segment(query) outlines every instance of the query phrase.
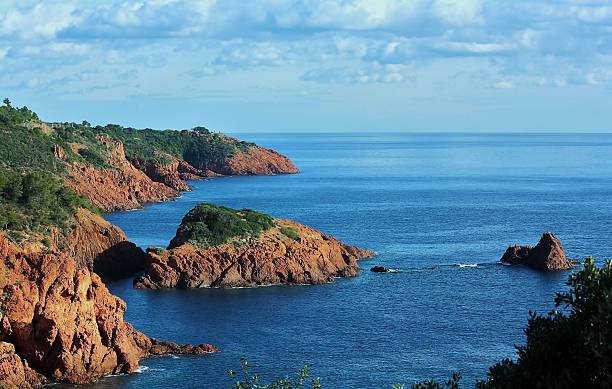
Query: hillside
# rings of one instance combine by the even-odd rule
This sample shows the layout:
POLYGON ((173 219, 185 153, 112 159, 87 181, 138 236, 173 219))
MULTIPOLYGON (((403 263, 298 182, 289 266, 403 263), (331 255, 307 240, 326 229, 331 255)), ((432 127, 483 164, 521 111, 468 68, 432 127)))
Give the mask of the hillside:
POLYGON ((247 209, 237 210, 208 203, 201 203, 186 214, 167 250, 154 247, 147 252, 145 274, 134 281, 137 288, 218 288, 284 284, 319 284, 331 282, 337 277, 353 277, 360 271, 357 260, 374 256, 373 252, 346 244, 321 232, 290 220, 276 219, 266 214, 247 209))
POLYGON ((197 347, 158 341, 139 332, 123 320, 126 304, 108 291, 100 277, 126 277, 144 268, 145 253, 129 241, 122 231, 101 217, 101 212, 140 208, 146 202, 171 200, 190 187, 185 181, 223 175, 297 173, 296 169, 289 159, 273 151, 210 131, 202 127, 180 131, 125 128, 117 125, 92 126, 88 123, 47 123, 26 107, 16 108, 6 99, 0 109, 0 290, 0 387, 38 387, 49 378, 74 383, 90 383, 107 374, 135 372, 142 357, 170 353, 188 353, 199 354, 217 351, 216 347, 204 344, 197 347))

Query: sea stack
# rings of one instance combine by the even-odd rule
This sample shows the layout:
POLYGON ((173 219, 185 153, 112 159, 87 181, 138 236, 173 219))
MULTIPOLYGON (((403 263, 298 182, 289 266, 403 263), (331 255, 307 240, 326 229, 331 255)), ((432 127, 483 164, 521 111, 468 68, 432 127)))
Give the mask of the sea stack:
POLYGON ((550 232, 545 232, 542 236, 536 247, 514 245, 509 247, 503 255, 500 262, 515 265, 519 264, 543 271, 566 270, 574 267, 573 261, 566 258, 563 247, 559 239, 550 232))
POLYGON ((292 221, 281 219, 250 210, 236 210, 205 203, 197 206, 184 217, 175 237, 167 249, 148 249, 145 274, 135 280, 135 288, 194 288, 237 287, 284 284, 320 284, 330 282, 336 277, 353 277, 360 271, 356 260, 373 256, 374 252, 345 244, 316 230, 292 221))

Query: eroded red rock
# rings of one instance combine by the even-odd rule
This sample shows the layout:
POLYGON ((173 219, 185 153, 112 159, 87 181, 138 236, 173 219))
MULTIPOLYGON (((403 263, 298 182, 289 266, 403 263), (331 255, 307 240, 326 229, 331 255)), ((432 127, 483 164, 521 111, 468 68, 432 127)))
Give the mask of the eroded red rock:
POLYGON ((14 345, 6 342, 0 342, 0 387, 7 389, 27 389, 40 387, 47 382, 44 376, 38 373, 29 367, 27 362, 21 358, 16 354, 14 345))
POLYGON ((5 303, 6 315, 0 328, 0 340, 14 345, 19 357, 27 362, 30 367, 52 379, 79 384, 92 383, 104 374, 127 373, 135 371, 141 358, 153 355, 181 352, 194 353, 217 350, 214 346, 202 345, 197 347, 183 346, 150 339, 122 319, 127 305, 124 301, 111 294, 97 275, 86 268, 80 268, 74 259, 63 254, 26 253, 0 235, 0 257, 5 270, 0 282, 0 289, 9 297, 5 303))
POLYGON ((501 262, 515 265, 518 264, 525 265, 538 270, 548 271, 555 270, 566 270, 574 267, 573 262, 566 258, 563 247, 559 239, 550 232, 545 232, 535 247, 514 245, 508 248, 500 260, 501 262))
POLYGON ((150 250, 147 254, 147 262, 145 275, 135 280, 135 286, 141 288, 175 288, 235 287, 280 284, 318 284, 330 282, 335 277, 349 277, 357 275, 360 270, 356 260, 373 256, 374 252, 345 244, 334 238, 306 226, 288 220, 274 219, 279 226, 288 226, 299 232, 298 240, 290 238, 282 233, 279 227, 272 228, 262 233, 257 237, 246 238, 237 242, 228 243, 215 247, 197 247, 190 243, 174 240, 177 247, 156 252, 150 250))

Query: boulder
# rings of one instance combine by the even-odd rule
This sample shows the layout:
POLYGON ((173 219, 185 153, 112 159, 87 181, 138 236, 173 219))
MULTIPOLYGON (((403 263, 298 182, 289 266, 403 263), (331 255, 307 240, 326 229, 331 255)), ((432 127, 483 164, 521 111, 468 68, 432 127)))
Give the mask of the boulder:
POLYGON ((386 267, 382 266, 375 266, 371 268, 370 271, 379 273, 390 272, 390 269, 386 267))

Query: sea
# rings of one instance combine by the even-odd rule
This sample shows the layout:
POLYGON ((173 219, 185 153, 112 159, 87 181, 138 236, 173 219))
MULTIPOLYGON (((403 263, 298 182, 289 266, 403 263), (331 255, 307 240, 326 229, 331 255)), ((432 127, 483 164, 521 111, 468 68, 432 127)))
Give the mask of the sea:
POLYGON ((225 177, 189 183, 194 187, 173 202, 146 205, 143 210, 106 214, 107 219, 121 228, 140 247, 167 246, 184 214, 201 201, 237 208, 250 208, 304 223, 351 244, 374 250, 378 256, 359 263, 363 271, 356 277, 316 286, 277 286, 235 289, 191 290, 134 290, 131 279, 108 283, 109 289, 128 303, 125 319, 149 336, 184 343, 212 343, 221 348, 219 353, 202 356, 163 356, 143 360, 138 374, 105 377, 93 388, 227 388, 236 385, 227 372, 232 369, 240 372, 243 357, 263 382, 296 374, 306 364, 313 378, 320 377, 324 388, 386 388, 432 378, 443 380, 460 371, 463 387, 473 387, 497 361, 515 356, 515 346, 525 344, 524 329, 531 312, 545 314, 554 308, 555 293, 565 290, 568 271, 544 273, 523 267, 504 266, 498 261, 509 244, 536 244, 543 232, 551 231, 561 240, 569 257, 581 260, 591 255, 600 260, 612 257, 612 134, 530 133, 335 133, 243 133, 235 135, 290 156, 302 173, 294 175, 225 177), (378 264, 395 270, 389 273, 373 273, 369 269, 378 264))

